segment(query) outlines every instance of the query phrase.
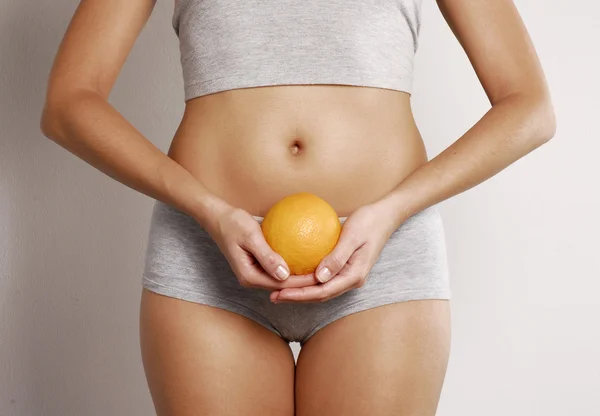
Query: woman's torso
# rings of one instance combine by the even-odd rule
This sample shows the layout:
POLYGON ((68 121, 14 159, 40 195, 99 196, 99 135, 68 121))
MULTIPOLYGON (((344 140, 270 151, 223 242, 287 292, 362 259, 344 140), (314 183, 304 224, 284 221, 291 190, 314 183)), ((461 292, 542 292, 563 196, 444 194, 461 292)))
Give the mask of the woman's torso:
POLYGON ((411 172, 426 161, 425 151, 410 108, 413 57, 417 48, 420 23, 420 0, 386 0, 375 2, 360 0, 268 0, 241 2, 234 0, 176 0, 172 24, 179 38, 185 91, 186 109, 168 154, 187 169, 214 194, 255 215, 263 215, 270 206, 286 195, 302 191, 315 193, 330 202, 340 215, 347 215, 359 206, 375 201, 390 191, 411 172))
POLYGON ((340 216, 345 216, 362 205, 378 200, 390 191, 415 169, 427 161, 425 149, 412 115, 409 95, 404 92, 375 88, 329 85, 296 85, 238 89, 200 97, 187 101, 183 118, 168 152, 171 157, 185 168, 211 192, 233 205, 245 209, 253 215, 264 215, 268 208, 284 196, 297 192, 305 191, 317 194, 332 204, 340 216))

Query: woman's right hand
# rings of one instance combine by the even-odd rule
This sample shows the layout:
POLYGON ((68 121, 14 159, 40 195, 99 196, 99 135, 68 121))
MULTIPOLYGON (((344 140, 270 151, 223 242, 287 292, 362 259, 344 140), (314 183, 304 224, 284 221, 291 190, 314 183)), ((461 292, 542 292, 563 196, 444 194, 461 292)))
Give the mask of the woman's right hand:
POLYGON ((227 205, 215 214, 209 223, 203 226, 217 244, 229 263, 239 282, 244 287, 271 290, 278 290, 284 288, 311 286, 320 283, 316 279, 314 273, 306 275, 290 275, 289 269, 284 259, 269 246, 265 239, 258 221, 245 210, 227 205))

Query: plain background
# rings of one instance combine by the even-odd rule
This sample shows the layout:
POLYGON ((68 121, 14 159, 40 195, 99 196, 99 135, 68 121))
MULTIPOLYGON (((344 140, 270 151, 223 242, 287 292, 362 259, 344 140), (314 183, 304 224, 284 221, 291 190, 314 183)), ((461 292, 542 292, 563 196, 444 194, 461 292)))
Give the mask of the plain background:
MULTIPOLYGON (((530 31, 549 80, 559 122, 555 139, 485 183, 440 205, 445 222, 453 291, 453 351, 438 413, 442 416, 593 415, 600 410, 600 242, 600 170, 598 52, 600 6, 591 1, 521 0, 516 3, 530 31)), ((48 72, 58 45, 77 4, 74 0, 32 1, 0 0, 0 413, 7 416, 142 415, 154 414, 139 353, 138 316, 142 263, 153 200, 114 181, 43 137, 38 128, 48 72)), ((423 0, 423 24, 415 71, 414 113, 432 157, 465 132, 490 106, 463 51, 444 22, 433 0, 423 0)), ((111 103, 149 139, 165 152, 184 108, 177 40, 171 26, 172 0, 161 0, 137 42, 110 97, 111 103)))

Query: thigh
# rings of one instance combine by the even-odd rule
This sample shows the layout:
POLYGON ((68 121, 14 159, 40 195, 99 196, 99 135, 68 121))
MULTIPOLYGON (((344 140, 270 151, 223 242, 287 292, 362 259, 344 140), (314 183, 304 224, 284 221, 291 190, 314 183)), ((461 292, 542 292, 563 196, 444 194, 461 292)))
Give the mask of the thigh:
POLYGON ((450 317, 449 300, 418 300, 384 305, 343 317, 321 329, 306 342, 299 354, 296 371, 296 416, 340 415, 349 416, 359 415, 433 416, 436 411, 447 366, 450 347, 450 317))
POLYGON ((140 341, 144 369, 152 398, 158 416, 217 415, 221 416, 238 415, 285 416, 294 414, 294 381, 295 363, 289 344, 272 332, 246 317, 218 308, 194 303, 157 294, 143 288, 140 309, 140 341))

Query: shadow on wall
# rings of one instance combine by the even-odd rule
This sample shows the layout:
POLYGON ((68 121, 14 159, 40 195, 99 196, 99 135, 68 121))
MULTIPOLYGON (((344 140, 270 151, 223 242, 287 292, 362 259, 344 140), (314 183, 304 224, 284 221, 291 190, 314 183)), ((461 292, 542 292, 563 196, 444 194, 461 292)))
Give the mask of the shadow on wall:
MULTIPOLYGON (((138 343, 138 314, 142 260, 152 200, 120 184, 86 164, 43 136, 39 128, 47 78, 54 56, 77 2, 64 0, 52 2, 8 2, 0 18, 0 205, 0 395, 2 415, 37 415, 152 414, 153 410, 143 374, 138 343)), ((119 87, 126 106, 134 105, 139 98, 138 83, 119 87)), ((162 48, 152 44, 146 35, 141 37, 137 48, 144 48, 144 56, 158 58, 162 48)), ((120 78, 139 77, 141 61, 133 59, 120 78)), ((151 122, 153 105, 146 102, 143 108, 151 111, 137 123, 151 122)), ((168 10, 163 6, 160 21, 168 20, 168 10)), ((156 75, 149 74, 144 83, 162 76, 155 69, 156 75)), ((157 133, 167 137, 167 127, 157 133)))

